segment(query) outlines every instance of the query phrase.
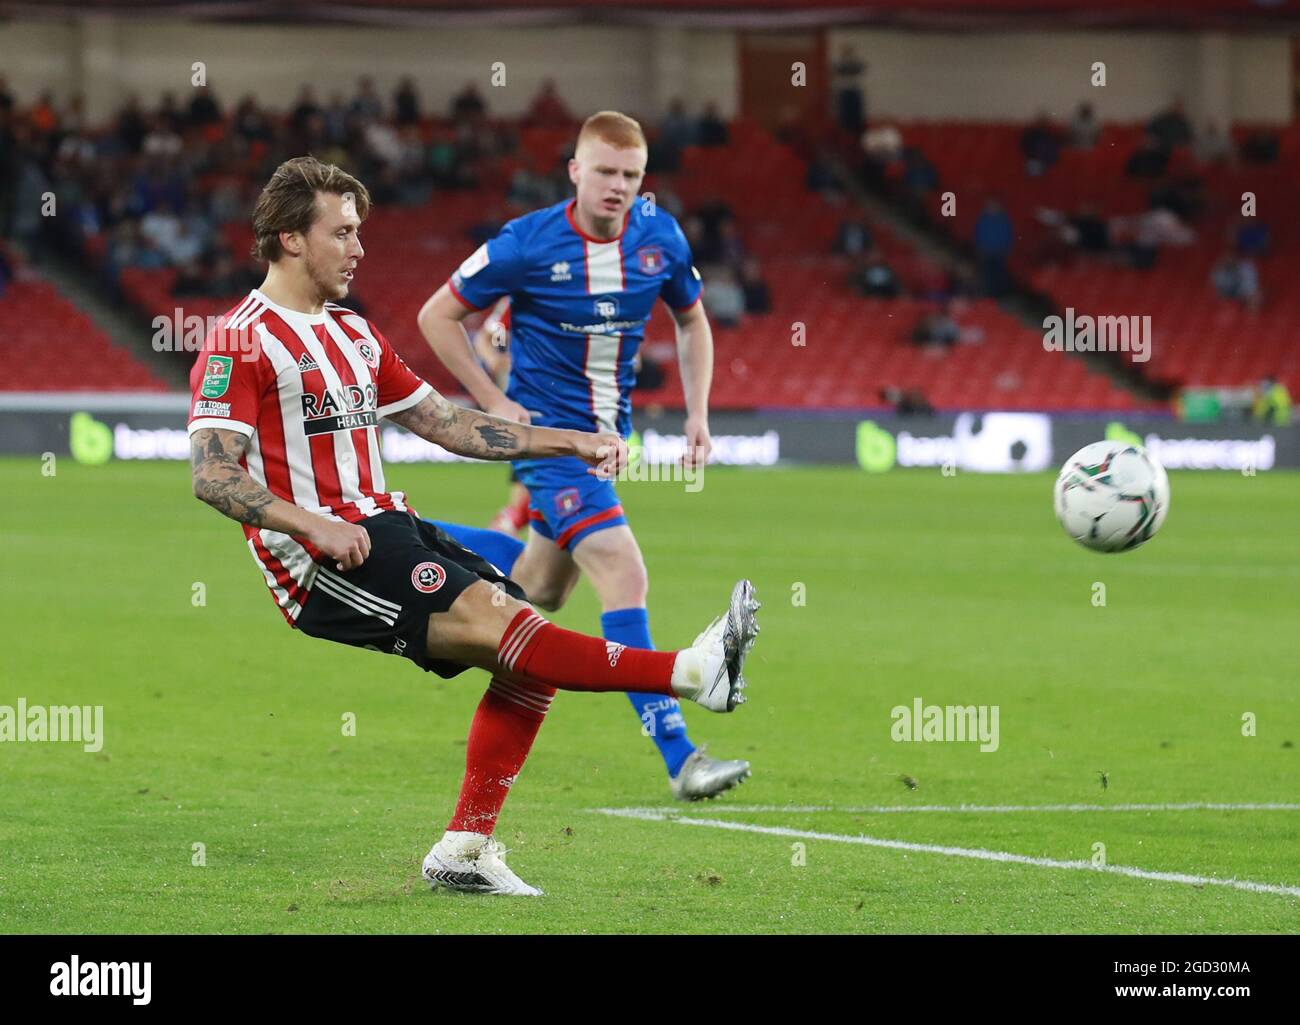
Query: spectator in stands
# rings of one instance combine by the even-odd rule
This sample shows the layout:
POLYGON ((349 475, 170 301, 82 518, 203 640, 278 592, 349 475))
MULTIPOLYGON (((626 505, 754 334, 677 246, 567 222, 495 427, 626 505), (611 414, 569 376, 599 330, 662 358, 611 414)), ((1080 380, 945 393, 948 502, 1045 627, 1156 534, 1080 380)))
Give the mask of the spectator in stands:
POLYGON ((933 416, 935 410, 922 391, 916 388, 905 389, 894 386, 889 386, 880 390, 879 394, 882 401, 893 407, 896 414, 903 415, 933 416))
POLYGON ((904 166, 902 180, 904 187, 917 199, 922 199, 924 195, 938 188, 938 172, 923 151, 918 147, 906 147, 903 152, 904 166))
POLYGON ((322 111, 315 97, 314 89, 309 85, 304 85, 295 104, 290 113, 289 118, 290 125, 299 136, 305 136, 308 131, 309 123, 312 119, 321 115, 322 111))
POLYGON ((901 286, 893 269, 888 265, 879 251, 873 249, 860 260, 851 278, 851 283, 863 296, 871 298, 895 298, 901 294, 901 286))
POLYGON ((51 135, 59 128, 59 120, 55 106, 52 92, 44 91, 40 95, 36 103, 28 112, 27 117, 29 122, 36 132, 46 136, 51 135))
POLYGON ((184 129, 186 119, 173 92, 169 91, 163 94, 160 105, 154 117, 162 122, 162 130, 172 134, 179 135, 184 129))
POLYGON ((343 147, 348 139, 349 117, 347 106, 341 92, 336 91, 331 94, 328 105, 322 113, 322 129, 325 142, 332 147, 343 147))
POLYGON ((1096 145, 1102 128, 1094 115, 1093 107, 1090 103, 1082 102, 1078 106, 1070 124, 1069 135, 1069 144, 1078 149, 1090 150, 1096 145))
POLYGON ((358 81, 358 92, 351 101, 348 108, 350 114, 362 121, 368 121, 378 119, 383 116, 383 106, 374 85, 373 79, 369 76, 362 76, 358 81))
MULTIPOLYGON (((9 283, 13 278, 13 268, 3 248, 4 247, 0 247, 0 297, 2 297, 7 289, 9 283)), ((3 97, 4 87, 4 80, 0 77, 0 97, 3 97)), ((4 112, 3 107, 0 107, 0 113, 4 112)))
POLYGON ((1258 272, 1253 260, 1248 257, 1229 251, 1223 254, 1212 270, 1211 275, 1212 283, 1221 297, 1239 302, 1248 309, 1255 310, 1259 308, 1262 300, 1258 272))
POLYGON ((706 106, 696 126, 696 143, 701 146, 712 147, 726 146, 729 141, 729 129, 719 114, 716 103, 710 102, 706 106))
POLYGON ((1203 164, 1220 164, 1229 161, 1233 154, 1231 141, 1226 134, 1221 131, 1217 122, 1208 120, 1201 132, 1196 137, 1193 148, 1198 161, 1203 164))
POLYGON ((1268 224, 1255 217, 1239 217, 1231 233, 1234 245, 1238 253, 1248 256, 1262 256, 1267 253, 1270 242, 1270 229, 1268 224))
POLYGON ((394 121, 398 127, 419 124, 419 100, 413 79, 409 76, 403 76, 394 94, 394 121))
POLYGON ((763 277, 760 263, 756 257, 750 256, 743 261, 741 269, 741 284, 744 296, 744 308, 746 313, 752 315, 771 312, 771 299, 769 287, 763 277))
POLYGON ((733 271, 728 267, 719 267, 708 276, 703 295, 703 300, 706 311, 713 322, 725 327, 733 327, 739 325, 745 311, 745 295, 737 282, 733 271))
POLYGON ((535 127, 564 127, 573 124, 573 117, 559 94, 554 79, 544 80, 525 117, 528 124, 535 127))
POLYGON ((833 247, 835 253, 855 257, 871 249, 875 245, 866 214, 858 212, 842 220, 838 227, 833 247))
POLYGON ((1105 253, 1110 247, 1110 238, 1109 225, 1094 203, 1083 203, 1070 219, 1070 225, 1074 229, 1076 246, 1081 252, 1096 254, 1105 253))
POLYGON ((866 127, 866 111, 862 81, 869 67, 851 46, 845 45, 841 50, 839 57, 832 65, 831 69, 834 86, 836 121, 840 128, 857 138, 866 127))
POLYGON ((142 109, 139 94, 132 94, 116 117, 114 131, 114 135, 118 143, 126 153, 134 155, 140 153, 144 139, 148 131, 148 122, 142 109))
POLYGON ((817 193, 829 202, 838 202, 842 193, 842 189, 831 154, 825 147, 819 147, 814 157, 808 162, 805 180, 805 185, 809 190, 817 193))
POLYGON ((1287 386, 1279 380, 1271 376, 1263 379, 1257 387, 1256 396, 1252 405, 1252 417, 1258 422, 1275 426, 1288 426, 1291 420, 1292 399, 1287 386))
POLYGON ((686 112, 684 102, 679 98, 671 101, 658 133, 650 148, 650 163, 655 171, 673 172, 679 169, 682 150, 695 142, 695 127, 686 112))
POLYGON ((145 156, 166 159, 179 157, 183 149, 182 137, 174 126, 174 120, 164 113, 158 113, 152 118, 150 128, 142 143, 142 151, 145 156))
POLYGON ((1169 150, 1149 135, 1132 154, 1126 164, 1125 172, 1128 176, 1138 178, 1158 178, 1164 174, 1169 162, 1169 150))
POLYGON ((1020 148, 1025 160, 1025 172, 1032 177, 1040 176, 1052 167, 1059 158, 1061 141, 1060 134, 1045 112, 1040 112, 1034 121, 1023 130, 1020 140, 1020 148))
POLYGON ((198 88, 189 105, 188 118, 189 124, 194 127, 201 127, 222 122, 222 114, 219 104, 208 86, 204 85, 198 88))
POLYGON ((975 224, 973 241, 982 284, 985 294, 995 298, 1003 295, 1009 287, 1008 259, 1014 242, 1014 228, 1009 216, 997 198, 988 198, 975 224))
POLYGON ((928 348, 946 349, 958 343, 961 332, 957 323, 948 313, 946 308, 925 312, 915 324, 910 334, 910 341, 915 345, 928 348))
MULTIPOLYGON (((14 108, 14 98, 5 76, 0 75, 0 116, 6 115, 12 112, 14 108)), ((0 254, 1 259, 4 254, 0 254)))
POLYGON ((1179 146, 1186 145, 1192 142, 1193 136, 1190 124, 1184 112, 1184 106, 1181 98, 1177 98, 1169 107, 1155 115, 1146 127, 1147 133, 1162 149, 1169 151, 1179 146))
POLYGON ((465 86, 453 99, 451 109, 451 116, 454 121, 458 122, 479 120, 486 115, 486 104, 473 81, 469 81, 465 86))
POLYGON ((234 132, 249 142, 268 142, 272 137, 272 128, 267 117, 258 104, 256 99, 250 94, 241 100, 234 114, 232 124, 234 132))

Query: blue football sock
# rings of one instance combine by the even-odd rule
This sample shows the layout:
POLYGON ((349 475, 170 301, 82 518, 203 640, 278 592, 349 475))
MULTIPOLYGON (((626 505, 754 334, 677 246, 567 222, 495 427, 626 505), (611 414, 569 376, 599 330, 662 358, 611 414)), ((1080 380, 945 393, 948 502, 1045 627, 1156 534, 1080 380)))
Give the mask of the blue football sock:
POLYGON ((490 529, 430 520, 435 525, 465 547, 475 552, 500 569, 504 575, 509 576, 514 565, 525 546, 523 542, 505 533, 490 529))
MULTIPOLYGON (((660 694, 646 693, 627 693, 629 698, 641 721, 644 733, 648 733, 658 748, 670 776, 675 776, 688 756, 695 750, 687 735, 686 724, 677 699, 660 694)), ((602 635, 607 640, 633 647, 653 650, 648 623, 648 614, 646 608, 628 608, 606 612, 601 617, 602 635)))

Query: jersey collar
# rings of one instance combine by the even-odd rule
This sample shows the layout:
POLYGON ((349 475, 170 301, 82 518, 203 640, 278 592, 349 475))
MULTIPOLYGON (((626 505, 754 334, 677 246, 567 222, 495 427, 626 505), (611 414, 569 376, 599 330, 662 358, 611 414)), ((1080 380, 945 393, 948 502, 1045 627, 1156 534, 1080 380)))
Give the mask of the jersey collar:
POLYGON ((257 299, 290 323, 295 323, 311 325, 317 325, 326 323, 326 313, 324 309, 318 314, 309 314, 287 308, 274 302, 258 289, 254 289, 253 294, 257 299))
POLYGON ((598 238, 588 234, 579 226, 573 213, 576 207, 576 198, 569 200, 565 208, 566 219, 573 231, 586 241, 597 244, 607 244, 620 241, 625 233, 630 219, 631 211, 631 206, 625 214, 623 226, 618 235, 608 239, 598 238))

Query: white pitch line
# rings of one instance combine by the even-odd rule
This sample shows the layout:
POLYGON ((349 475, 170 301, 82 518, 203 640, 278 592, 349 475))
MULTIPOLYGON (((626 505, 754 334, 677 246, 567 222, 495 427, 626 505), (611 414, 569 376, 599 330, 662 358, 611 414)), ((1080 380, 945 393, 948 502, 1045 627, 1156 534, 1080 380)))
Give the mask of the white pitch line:
POLYGON ((1005 852, 827 833, 772 826, 761 826, 731 821, 671 816, 662 812, 646 809, 610 809, 593 809, 607 815, 649 821, 661 821, 684 825, 698 826, 803 839, 809 839, 997 862, 1019 864, 1048 868, 1089 871, 1155 881, 1170 882, 1202 887, 1208 885, 1222 886, 1251 892, 1275 894, 1300 897, 1300 887, 1141 869, 1135 867, 1112 865, 1098 865, 1086 860, 1069 861, 1034 857, 1005 852))
MULTIPOLYGON (((865 814, 920 813, 1027 813, 1142 812, 1207 811, 1300 811, 1300 803, 1227 803, 1192 802, 1186 803, 1118 804, 990 805, 847 806, 819 805, 752 805, 729 804, 708 806, 710 813, 761 813, 784 812, 799 814, 826 813, 865 814)), ((616 814, 633 811, 663 816, 684 814, 689 808, 666 806, 618 809, 600 808, 591 810, 605 814, 616 814)))

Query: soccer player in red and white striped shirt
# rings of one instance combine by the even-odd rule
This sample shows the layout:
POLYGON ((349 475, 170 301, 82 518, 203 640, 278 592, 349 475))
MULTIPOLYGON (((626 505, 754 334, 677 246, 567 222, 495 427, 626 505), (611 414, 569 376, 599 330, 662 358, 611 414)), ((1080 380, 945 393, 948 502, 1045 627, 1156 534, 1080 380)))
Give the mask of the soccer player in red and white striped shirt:
POLYGON ((269 263, 267 279, 210 332, 192 372, 191 442, 194 495, 239 523, 273 598, 290 625, 306 634, 405 656, 423 668, 449 678, 474 665, 493 675, 470 728, 465 778, 453 818, 424 861, 423 874, 432 886, 521 896, 541 894, 510 871, 491 833, 511 783, 519 772, 556 689, 590 691, 650 691, 694 700, 715 711, 730 711, 743 700, 743 662, 756 637, 756 603, 748 580, 735 585, 728 610, 688 647, 672 653, 636 649, 562 629, 544 620, 525 602, 523 591, 490 564, 414 514, 402 492, 386 492, 377 434, 378 421, 386 416, 416 434, 457 454, 499 460, 576 455, 597 475, 614 475, 627 459, 619 436, 523 425, 452 405, 410 370, 374 325, 339 305, 364 254, 358 231, 370 207, 365 186, 337 168, 306 156, 282 163, 261 193, 254 216, 255 252, 269 263))

